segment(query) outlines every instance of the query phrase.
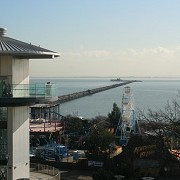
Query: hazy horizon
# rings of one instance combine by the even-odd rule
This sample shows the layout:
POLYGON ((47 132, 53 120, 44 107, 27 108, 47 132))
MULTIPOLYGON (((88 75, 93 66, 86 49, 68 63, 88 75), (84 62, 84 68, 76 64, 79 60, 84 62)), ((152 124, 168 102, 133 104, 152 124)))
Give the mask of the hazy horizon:
POLYGON ((89 77, 91 76, 102 77, 180 77, 180 23, 179 19, 180 15, 180 0, 158 0, 154 1, 132 0, 76 0, 61 0, 47 1, 49 0, 27 1, 22 0, 14 1, 9 0, 1 2, 1 9, 0 13, 1 19, 1 27, 7 28, 7 36, 45 48, 60 53, 61 56, 52 60, 30 60, 30 76, 48 77, 52 76, 73 77, 89 77))
POLYGON ((166 78, 171 78, 173 79, 180 78, 180 76, 30 76, 30 78, 112 78, 116 79, 117 78, 121 78, 123 81, 123 78, 163 78, 161 79, 166 78))

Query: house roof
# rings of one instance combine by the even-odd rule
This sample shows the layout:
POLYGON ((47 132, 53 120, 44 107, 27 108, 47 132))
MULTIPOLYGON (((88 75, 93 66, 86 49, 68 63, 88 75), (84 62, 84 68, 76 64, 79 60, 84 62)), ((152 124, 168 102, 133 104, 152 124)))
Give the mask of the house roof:
POLYGON ((56 57, 60 56, 57 52, 51 51, 47 49, 43 48, 39 46, 32 45, 31 43, 28 43, 11 38, 6 36, 6 29, 2 28, 0 28, 0 56, 3 55, 10 55, 19 58, 37 59, 53 58, 56 57))

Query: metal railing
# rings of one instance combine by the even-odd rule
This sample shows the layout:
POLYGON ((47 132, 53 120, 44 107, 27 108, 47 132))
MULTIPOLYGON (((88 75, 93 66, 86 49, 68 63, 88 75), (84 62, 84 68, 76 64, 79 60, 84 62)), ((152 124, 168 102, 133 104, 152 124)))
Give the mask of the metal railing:
MULTIPOLYGON (((43 179, 40 177, 43 177, 39 174, 45 174, 51 176, 47 178, 49 179, 47 180, 60 180, 60 175, 61 175, 59 170, 58 169, 48 165, 38 164, 40 163, 30 163, 30 175, 31 173, 31 172, 36 173, 36 176, 38 180, 43 179)), ((33 179, 35 179, 34 177, 33 179)))
POLYGON ((0 82, 0 98, 15 97, 51 97, 56 96, 56 86, 57 85, 48 83, 46 84, 8 84, 0 82))

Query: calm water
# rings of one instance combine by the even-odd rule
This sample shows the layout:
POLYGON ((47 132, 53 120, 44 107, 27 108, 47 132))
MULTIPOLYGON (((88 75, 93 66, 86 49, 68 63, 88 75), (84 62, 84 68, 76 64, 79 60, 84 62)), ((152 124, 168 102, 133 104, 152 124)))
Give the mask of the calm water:
MULTIPOLYGON (((142 82, 136 82, 128 85, 133 89, 134 105, 135 109, 145 109, 149 108, 154 109, 163 109, 167 102, 177 98, 178 93, 180 89, 180 79, 161 79, 141 78, 142 82)), ((61 114, 65 115, 69 114, 81 116, 85 118, 93 118, 99 115, 107 116, 108 113, 112 111, 112 107, 114 102, 121 108, 121 103, 123 91, 123 86, 116 88, 92 95, 68 102, 61 105, 61 114)), ((98 87, 105 86, 115 83, 110 81, 111 78, 31 78, 29 83, 45 83, 49 81, 57 84, 57 95, 62 95, 80 91, 98 87)))

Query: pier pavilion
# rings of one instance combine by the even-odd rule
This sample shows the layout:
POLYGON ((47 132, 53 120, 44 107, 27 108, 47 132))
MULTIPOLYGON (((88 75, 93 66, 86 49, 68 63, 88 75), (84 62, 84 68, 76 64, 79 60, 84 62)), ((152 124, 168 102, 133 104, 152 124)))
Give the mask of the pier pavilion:
POLYGON ((55 52, 27 43, 6 36, 6 29, 0 27, 0 176, 2 180, 4 176, 7 180, 25 179, 29 179, 29 106, 39 103, 48 102, 55 99, 55 92, 54 94, 55 87, 51 86, 51 92, 48 87, 44 84, 29 84, 29 59, 49 59, 60 56, 55 52))

